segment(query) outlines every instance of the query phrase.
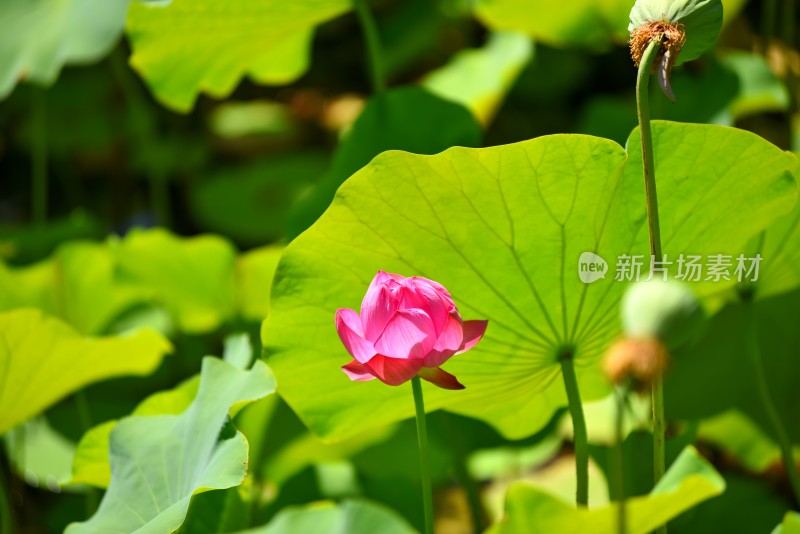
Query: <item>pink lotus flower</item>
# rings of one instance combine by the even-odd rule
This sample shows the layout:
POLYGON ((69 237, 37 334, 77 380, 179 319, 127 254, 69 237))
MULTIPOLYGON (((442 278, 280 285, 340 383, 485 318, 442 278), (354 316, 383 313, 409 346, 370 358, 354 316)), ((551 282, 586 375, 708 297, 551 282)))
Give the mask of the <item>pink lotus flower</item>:
POLYGON ((338 309, 336 313, 336 329, 345 347, 354 360, 341 368, 353 380, 364 381, 376 378, 389 385, 397 386, 417 376, 446 389, 464 389, 455 376, 444 371, 439 367, 452 356, 470 350, 484 335, 488 321, 479 320, 463 321, 449 292, 440 283, 421 277, 406 277, 379 271, 370 285, 362 302, 360 315, 351 309, 338 309))

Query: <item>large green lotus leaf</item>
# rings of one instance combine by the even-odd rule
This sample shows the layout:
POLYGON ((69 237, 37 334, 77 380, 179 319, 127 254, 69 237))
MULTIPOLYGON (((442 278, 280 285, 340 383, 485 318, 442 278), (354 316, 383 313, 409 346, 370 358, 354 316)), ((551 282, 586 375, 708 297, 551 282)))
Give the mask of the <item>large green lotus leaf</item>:
MULTIPOLYGON (((111 420, 95 426, 87 431, 78 443, 72 463, 72 475, 69 484, 86 484, 102 488, 107 488, 111 480, 111 471, 109 457, 109 445, 111 432, 117 426, 118 420, 111 420)), ((179 414, 189 407, 196 396, 200 383, 200 376, 198 375, 186 380, 171 390, 158 392, 146 398, 135 408, 131 415, 138 416, 179 414)))
POLYGON ((45 316, 40 310, 24 308, 0 313, 0 407, 0 434, 42 411, 60 399, 90 383, 116 376, 131 375, 145 375, 154 371, 171 347, 169 342, 153 331, 142 330, 123 336, 100 338, 84 337, 58 319, 45 316))
POLYGON ((4 0, 0 5, 0 27, 5 28, 0 44, 0 99, 4 98, 11 92, 18 81, 24 79, 47 85, 53 83, 64 64, 84 64, 99 60, 110 50, 122 33, 128 0, 4 0))
POLYGON ((244 75, 259 83, 270 84, 288 84, 304 73, 308 66, 314 26, 337 16, 350 8, 350 0, 308 0, 301 2, 287 2, 279 0, 237 0, 229 3, 216 0, 173 0, 169 5, 132 3, 128 11, 127 30, 133 51, 130 62, 146 81, 157 100, 177 111, 189 111, 200 91, 217 98, 228 96, 244 75))
POLYGON ((235 264, 236 252, 230 242, 220 236, 206 235, 190 238, 180 238, 162 229, 134 230, 123 239, 112 243, 112 249, 116 259, 121 281, 137 285, 159 303, 163 304, 174 317, 182 330, 189 332, 203 332, 211 330, 234 315, 236 300, 235 264))
POLYGON ((240 531, 235 534, 306 534, 312 532, 316 534, 372 534, 378 532, 382 534, 417 534, 415 530, 398 513, 383 506, 360 500, 346 500, 338 504, 329 501, 325 501, 299 507, 291 507, 280 511, 266 526, 240 531))
POLYGON ((131 416, 120 421, 111 432, 110 445, 111 482, 97 511, 88 521, 70 525, 65 532, 72 534, 84 532, 92 533, 104 530, 144 533, 172 532, 182 525, 193 494, 209 490, 229 488, 240 484, 246 475, 248 456, 248 445, 245 436, 227 424, 230 411, 272 393, 276 383, 268 367, 258 361, 251 370, 241 370, 217 358, 207 356, 203 361, 199 389, 190 406, 180 415, 131 416))
MULTIPOLYGON (((725 481, 703 457, 690 445, 681 454, 649 495, 629 499, 627 505, 627 532, 634 534, 649 532, 699 503, 722 493, 725 487, 725 481)), ((568 532, 578 534, 613 534, 617 532, 617 508, 615 504, 592 509, 578 508, 543 491, 525 484, 519 484, 511 487, 507 499, 506 518, 489 530, 489 534, 514 534, 526 532, 568 532)))
MULTIPOLYGON (((109 450, 110 434, 117 424, 118 420, 111 420, 95 426, 85 433, 78 444, 72 462, 72 474, 69 484, 86 484, 106 489, 111 481, 111 472, 109 458, 109 450)), ((149 396, 136 406, 131 415, 158 415, 179 414, 189 407, 196 397, 202 376, 196 375, 185 380, 173 389, 157 392, 149 396)), ((225 338, 224 361, 242 370, 249 367, 252 360, 252 348, 246 333, 225 338)), ((235 415, 240 406, 231 410, 231 415, 235 415)))
MULTIPOLYGON (((430 157, 398 152, 383 153, 341 187, 332 205, 314 226, 288 246, 278 267, 273 287, 271 312, 262 329, 262 341, 281 385, 281 394, 313 431, 323 437, 337 439, 413 415, 410 386, 394 388, 376 382, 350 382, 338 368, 349 360, 332 324, 337 307, 358 308, 370 281, 378 269, 436 279, 449 288, 465 319, 489 319, 488 333, 477 347, 445 364, 468 388, 456 393, 426 386, 426 408, 443 408, 487 421, 509 437, 521 438, 541 428, 566 401, 558 358, 564 348, 573 349, 584 400, 598 399, 609 391, 595 361, 619 332, 617 304, 627 284, 613 281, 617 256, 632 253, 649 256, 638 133, 627 144, 635 149, 630 155, 610 140, 574 135, 549 136, 511 145, 480 149, 454 148, 430 157), (605 278, 586 285, 578 277, 579 257, 591 250, 610 263, 605 278)), ((672 259, 680 252, 704 255, 742 250, 748 240, 793 205, 797 188, 791 173, 797 159, 750 133, 722 127, 654 122, 654 134, 664 250, 672 259)), ((719 293, 730 282, 696 284, 700 294, 719 293)))
POLYGON ((461 51, 445 66, 428 74, 421 85, 437 96, 459 103, 471 111, 481 124, 488 126, 520 73, 533 56, 534 45, 528 36, 515 32, 495 32, 490 35, 486 44, 481 48, 461 51))
POLYGON ((288 225, 289 235, 294 238, 314 223, 330 204, 337 190, 346 179, 368 163, 381 152, 389 150, 401 150, 422 154, 434 154, 452 146, 479 146, 484 131, 469 111, 461 105, 444 99, 418 87, 401 87, 372 97, 337 149, 329 170, 308 194, 299 198, 291 213, 288 225))
MULTIPOLYGON (((111 432, 117 426, 118 420, 111 420, 95 426, 85 433, 78 444, 72 462, 72 474, 69 484, 86 484, 106 489, 111 481, 111 471, 109 457, 109 445, 111 432)), ((173 389, 157 392, 144 399, 133 411, 130 415, 158 415, 179 414, 189 407, 196 397, 200 385, 201 375, 195 375, 181 383, 173 389)), ((242 370, 249 367, 252 360, 252 348, 246 333, 229 337, 225 341, 224 361, 242 370)), ((231 409, 231 415, 235 415, 241 407, 231 409)))

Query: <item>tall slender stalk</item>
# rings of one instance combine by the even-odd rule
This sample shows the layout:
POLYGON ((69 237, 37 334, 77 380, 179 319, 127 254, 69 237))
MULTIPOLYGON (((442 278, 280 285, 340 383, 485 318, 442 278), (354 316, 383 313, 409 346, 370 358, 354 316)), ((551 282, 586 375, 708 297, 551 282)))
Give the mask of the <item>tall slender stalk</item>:
POLYGON ((423 396, 420 377, 416 376, 412 379, 412 388, 416 411, 416 417, 422 486, 422 493, 425 521, 425 534, 433 534, 434 530, 433 501, 430 469, 426 419, 423 396))
POLYGON ((35 88, 32 105, 32 186, 31 209, 33 222, 38 225, 46 224, 48 207, 47 132, 47 109, 46 88, 35 88))
MULTIPOLYGON (((649 83, 652 67, 661 45, 658 40, 653 40, 647 46, 640 62, 636 83, 637 106, 643 164, 651 257, 657 262, 662 261, 662 253, 653 147, 650 123, 649 96, 649 83)), ((651 396, 653 416, 653 437, 654 483, 658 482, 665 474, 665 426, 663 384, 663 377, 659 376, 652 381, 651 396)), ((662 526, 656 532, 666 533, 666 526, 662 526)))
POLYGON ((560 360, 565 387, 568 399, 568 404, 574 431, 574 442, 576 461, 576 476, 577 480, 576 503, 580 506, 588 506, 588 464, 589 454, 587 430, 575 370, 572 352, 561 355, 560 360))
POLYGON ((376 23, 371 13, 367 4, 367 0, 355 0, 354 5, 360 24, 362 28, 367 46, 367 52, 373 92, 376 94, 382 93, 386 88, 384 64, 382 59, 383 55, 376 23))
POLYGON ((650 245, 650 250, 656 261, 660 261, 662 256, 658 206, 655 176, 653 147, 650 123, 649 90, 649 81, 653 63, 658 53, 660 45, 659 41, 651 41, 643 54, 638 71, 636 87, 637 101, 637 110, 640 133, 646 197, 650 245))
MULTIPOLYGON (((659 51, 660 43, 654 40, 649 43, 642 57, 639 68, 636 87, 637 101, 637 111, 639 124, 643 165, 651 256, 656 261, 662 261, 662 252, 654 162, 653 146, 650 122, 649 99, 649 81, 653 63, 659 51)), ((664 451, 664 421, 663 398, 663 382, 660 377, 654 381, 652 388, 652 395, 654 430, 654 475, 656 483, 663 475, 665 470, 664 451)))
POLYGON ((765 411, 773 431, 778 440, 784 465, 796 502, 800 507, 800 477, 793 455, 792 444, 771 396, 765 374, 758 338, 758 324, 752 300, 748 300, 744 302, 747 327, 746 342, 746 351, 754 372, 757 391, 762 407, 765 411))

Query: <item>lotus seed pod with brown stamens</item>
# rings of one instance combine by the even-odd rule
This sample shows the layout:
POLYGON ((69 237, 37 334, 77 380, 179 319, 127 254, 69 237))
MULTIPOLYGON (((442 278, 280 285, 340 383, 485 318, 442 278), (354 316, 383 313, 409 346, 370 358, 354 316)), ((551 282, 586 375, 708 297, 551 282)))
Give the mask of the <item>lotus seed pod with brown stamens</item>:
POLYGON ((721 0, 637 0, 631 11, 628 29, 631 35, 631 47, 634 52, 634 40, 637 44, 635 48, 640 51, 639 57, 652 38, 664 38, 670 41, 671 54, 676 56, 672 61, 675 66, 695 59, 712 46, 722 28, 723 14, 723 6, 721 0), (678 41, 685 41, 678 45, 678 41), (680 38, 677 34, 683 34, 680 38))
POLYGON ((650 385, 655 379, 663 375, 669 364, 668 352, 664 344, 656 338, 627 338, 618 341, 611 346, 604 356, 603 365, 605 374, 612 383, 620 384, 629 378, 639 387, 643 388, 650 385))

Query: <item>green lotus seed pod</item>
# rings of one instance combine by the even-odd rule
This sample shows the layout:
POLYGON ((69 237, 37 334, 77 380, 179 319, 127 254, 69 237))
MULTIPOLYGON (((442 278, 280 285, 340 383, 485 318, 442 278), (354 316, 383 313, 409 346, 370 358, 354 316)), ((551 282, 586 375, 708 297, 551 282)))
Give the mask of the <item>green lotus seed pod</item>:
POLYGON ((675 281, 650 280, 652 281, 633 284, 626 292, 623 298, 621 308, 622 321, 625 335, 630 338, 658 338, 670 349, 674 349, 692 337, 703 317, 702 310, 692 291, 685 284, 675 281))
POLYGON ((636 30, 653 23, 666 23, 685 32, 685 44, 678 50, 679 54, 675 61, 675 65, 694 60, 713 45, 721 29, 723 20, 723 6, 721 0, 637 0, 632 9, 630 16, 629 32, 633 35, 636 30))

